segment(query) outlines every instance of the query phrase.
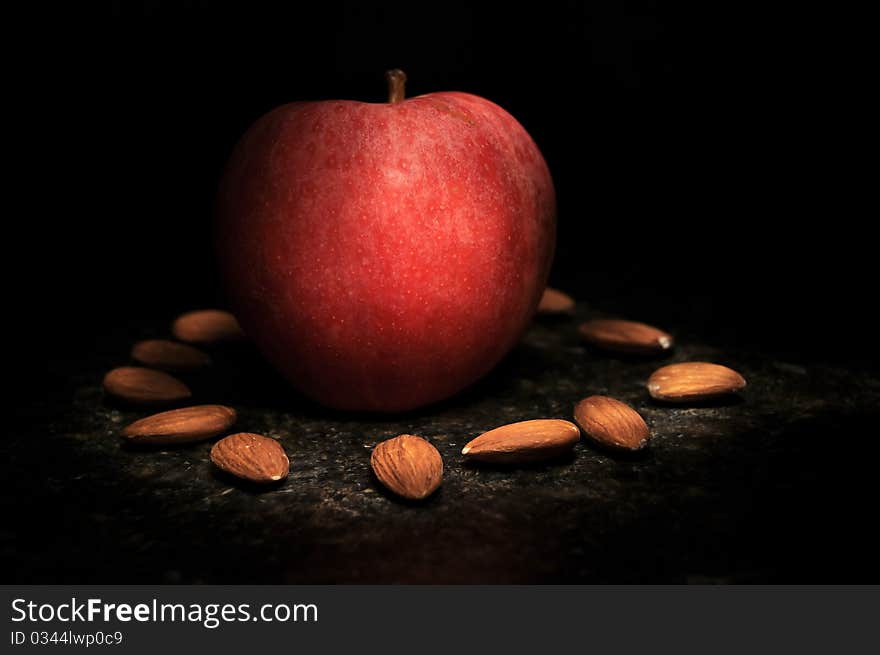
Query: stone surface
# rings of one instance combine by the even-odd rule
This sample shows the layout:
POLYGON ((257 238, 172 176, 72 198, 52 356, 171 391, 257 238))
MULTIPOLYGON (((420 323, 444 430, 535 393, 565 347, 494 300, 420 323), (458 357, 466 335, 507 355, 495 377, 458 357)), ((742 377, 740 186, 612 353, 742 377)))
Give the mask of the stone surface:
POLYGON ((295 395, 246 345, 213 349, 214 367, 182 377, 194 390, 194 403, 227 403, 239 411, 236 429, 278 437, 291 459, 291 474, 282 484, 267 489, 248 486, 213 469, 209 459, 210 442, 175 448, 136 448, 122 442, 120 428, 149 412, 116 405, 104 397, 99 383, 106 369, 126 363, 130 345, 138 339, 164 336, 165 320, 132 325, 95 338, 100 348, 54 364, 55 388, 16 409, 16 424, 0 445, 7 467, 0 545, 8 582, 275 583, 854 582, 878 580, 877 540, 866 527, 875 520, 873 479, 878 453, 875 422, 880 380, 867 374, 692 343, 680 335, 672 355, 659 359, 613 357, 584 346, 576 335, 576 323, 590 314, 581 306, 577 316, 537 320, 514 352, 488 378, 458 398, 401 416, 347 415, 324 410, 295 395), (614 395, 643 414, 654 435, 649 447, 637 456, 601 452, 582 440, 571 458, 519 469, 463 465, 460 451, 465 443, 485 430, 513 421, 547 417, 570 418, 574 403, 591 394, 614 395), (446 471, 439 491, 423 503, 402 502, 384 491, 370 473, 369 454, 375 443, 402 433, 422 435, 440 450, 446 471), (738 369, 750 383, 740 398, 703 406, 665 406, 650 399, 643 384, 658 365, 687 360, 712 360, 738 369))

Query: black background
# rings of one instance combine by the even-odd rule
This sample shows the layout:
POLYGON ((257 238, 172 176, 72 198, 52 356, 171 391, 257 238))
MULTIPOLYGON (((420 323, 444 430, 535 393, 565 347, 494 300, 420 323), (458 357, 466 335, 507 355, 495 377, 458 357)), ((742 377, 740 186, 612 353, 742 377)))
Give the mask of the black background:
POLYGON ((733 342, 801 361, 831 360, 859 368, 873 365, 878 348, 865 310, 874 282, 871 248, 845 193, 834 180, 845 160, 826 147, 842 137, 840 125, 822 107, 835 93, 828 84, 825 31, 804 28, 802 16, 719 6, 707 8, 605 1, 470 5, 466 3, 293 3, 137 2, 100 3, 87 9, 44 9, 34 22, 29 50, 41 61, 28 76, 34 92, 18 104, 40 118, 44 144, 30 156, 38 187, 29 205, 38 246, 28 251, 28 262, 41 272, 13 290, 36 316, 26 332, 52 332, 51 354, 101 347, 90 340, 96 328, 220 302, 210 244, 212 204, 222 166, 237 139, 256 118, 281 103, 305 99, 342 98, 381 101, 385 94, 383 71, 396 66, 408 71, 410 95, 460 89, 493 99, 519 119, 539 144, 555 177, 559 206, 559 241, 551 282, 600 310, 669 326, 718 344, 733 342), (58 316, 68 317, 64 331, 53 326, 58 316))

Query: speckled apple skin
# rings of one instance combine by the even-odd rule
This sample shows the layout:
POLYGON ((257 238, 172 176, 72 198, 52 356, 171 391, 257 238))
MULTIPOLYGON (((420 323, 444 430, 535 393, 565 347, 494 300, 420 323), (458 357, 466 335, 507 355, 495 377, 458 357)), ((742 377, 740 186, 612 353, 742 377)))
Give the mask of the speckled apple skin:
POLYGON ((333 101, 287 104, 258 119, 236 146, 223 177, 217 201, 217 241, 221 271, 235 314, 261 351, 300 391, 322 404, 339 409, 391 412, 412 409, 449 397, 485 375, 511 349, 529 323, 545 286, 555 244, 555 195, 550 174, 539 149, 521 125, 497 105, 474 95, 451 92, 425 95, 390 104, 333 101))

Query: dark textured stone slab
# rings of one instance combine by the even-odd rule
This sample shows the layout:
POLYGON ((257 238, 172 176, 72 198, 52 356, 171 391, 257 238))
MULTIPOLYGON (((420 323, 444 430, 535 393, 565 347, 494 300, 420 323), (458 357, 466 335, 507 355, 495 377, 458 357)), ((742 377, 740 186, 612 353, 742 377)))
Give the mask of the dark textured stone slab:
POLYGON ((99 386, 105 369, 126 362, 131 342, 164 333, 166 321, 158 321, 95 336, 100 348, 54 365, 56 388, 49 395, 17 408, 18 425, 0 445, 8 464, 0 545, 10 581, 28 582, 309 583, 690 582, 877 581, 876 539, 865 528, 875 515, 873 481, 878 449, 874 426, 880 381, 841 369, 766 358, 756 354, 683 341, 666 359, 617 358, 585 348, 576 337, 577 317, 538 320, 513 353, 482 383, 446 403, 402 416, 345 415, 322 409, 297 396, 247 347, 214 350, 215 365, 208 371, 183 377, 195 392, 195 402, 227 402, 240 412, 239 429, 278 437, 291 458, 291 477, 276 487, 260 490, 227 478, 211 467, 208 442, 176 448, 134 448, 122 442, 119 429, 148 412, 109 404, 99 386), (640 410, 654 436, 645 452, 628 456, 603 452, 581 441, 571 457, 543 465, 509 469, 463 466, 459 452, 466 442, 483 431, 513 421, 543 417, 569 418, 575 402, 595 393, 613 395, 640 410), (422 504, 404 503, 385 493, 370 474, 369 453, 375 443, 401 433, 419 434, 433 442, 444 457, 445 477, 439 492, 422 504), (704 406, 667 406, 651 401, 643 385, 652 371, 666 362, 707 359, 734 367, 750 382, 742 397, 704 406))

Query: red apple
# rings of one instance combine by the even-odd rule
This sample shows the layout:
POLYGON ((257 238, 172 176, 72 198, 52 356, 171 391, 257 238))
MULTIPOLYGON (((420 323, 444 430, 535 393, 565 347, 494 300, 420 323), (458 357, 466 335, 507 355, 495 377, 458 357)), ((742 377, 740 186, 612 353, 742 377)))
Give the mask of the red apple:
POLYGON ((236 146, 222 180, 217 205, 218 248, 222 275, 237 318, 265 356, 303 393, 325 405, 346 410, 396 411, 411 409, 449 397, 483 376, 509 351, 529 324, 545 285, 555 243, 555 196, 550 173, 536 144, 513 117, 487 99, 460 92, 435 93, 403 99, 403 72, 391 71, 388 104, 347 101, 299 102, 281 106, 256 121, 236 146))

